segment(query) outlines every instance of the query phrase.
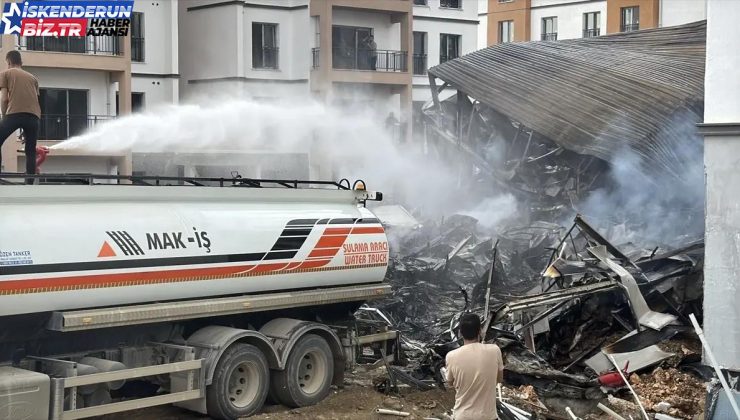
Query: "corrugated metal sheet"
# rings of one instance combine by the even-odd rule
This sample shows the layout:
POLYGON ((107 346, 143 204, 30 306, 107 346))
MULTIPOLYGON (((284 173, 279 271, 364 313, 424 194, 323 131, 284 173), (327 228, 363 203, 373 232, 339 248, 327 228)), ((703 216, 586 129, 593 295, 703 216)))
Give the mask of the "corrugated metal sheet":
POLYGON ((571 150, 612 161, 626 146, 643 158, 643 162, 681 177, 680 163, 690 151, 683 151, 686 137, 701 145, 692 124, 702 121, 706 28, 706 21, 679 26, 583 39, 500 44, 480 50, 431 68, 428 72, 459 90, 571 150))

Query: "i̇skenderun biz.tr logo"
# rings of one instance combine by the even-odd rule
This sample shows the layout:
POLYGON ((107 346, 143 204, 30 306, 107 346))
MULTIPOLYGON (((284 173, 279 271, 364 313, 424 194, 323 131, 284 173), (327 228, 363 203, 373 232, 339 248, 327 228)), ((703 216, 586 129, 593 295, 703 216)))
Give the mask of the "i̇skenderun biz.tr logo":
POLYGON ((0 33, 27 36, 53 36, 57 37, 72 36, 124 36, 128 35, 134 0, 107 1, 87 0, 68 1, 64 0, 37 0, 20 2, 5 2, 0 25, 0 33))

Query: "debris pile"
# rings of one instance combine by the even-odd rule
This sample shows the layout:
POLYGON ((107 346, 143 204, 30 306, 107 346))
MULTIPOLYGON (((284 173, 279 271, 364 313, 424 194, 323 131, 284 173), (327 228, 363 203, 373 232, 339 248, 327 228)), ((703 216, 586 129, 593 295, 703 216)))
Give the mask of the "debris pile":
MULTIPOLYGON (((442 220, 417 224, 417 228, 395 237, 393 225, 386 228, 396 246, 387 278, 394 289, 394 296, 365 311, 380 316, 401 332, 404 367, 391 366, 390 379, 419 390, 445 386, 440 371, 445 355, 461 345, 456 322, 464 311, 478 312, 485 321, 485 340, 500 345, 505 357, 505 381, 509 388, 503 395, 514 406, 529 413, 559 413, 559 401, 584 401, 580 416, 595 411, 599 401, 616 410, 607 397, 628 408, 633 404, 622 380, 608 382, 604 377, 614 370, 614 362, 629 376, 642 381, 634 386, 639 394, 645 391, 646 409, 676 416, 693 416, 703 408, 687 408, 703 397, 704 381, 674 368, 695 369, 702 351, 686 320, 689 313, 701 315, 703 242, 697 241, 673 250, 641 249, 630 244, 615 246, 578 215, 569 230, 546 221, 508 227, 497 232, 485 232, 471 216, 456 215, 442 220), (684 393, 675 391, 682 386, 692 389, 684 393)), ((388 393, 388 381, 380 381, 375 388, 388 393)))
POLYGON ((652 372, 643 375, 633 374, 629 380, 633 387, 640 397, 646 410, 664 413, 678 418, 690 418, 702 412, 706 393, 706 387, 704 383, 693 376, 673 368, 663 369, 659 367, 652 372))

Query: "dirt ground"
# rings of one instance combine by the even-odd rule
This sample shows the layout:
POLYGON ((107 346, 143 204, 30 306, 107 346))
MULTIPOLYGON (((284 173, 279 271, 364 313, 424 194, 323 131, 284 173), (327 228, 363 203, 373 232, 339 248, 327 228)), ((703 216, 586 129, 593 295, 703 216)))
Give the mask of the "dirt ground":
MULTIPOLYGON (((249 418, 254 420, 275 419, 314 419, 318 420, 351 419, 369 420, 397 418, 375 414, 375 408, 386 408, 409 412, 411 416, 406 419, 443 418, 443 412, 450 410, 454 402, 454 392, 448 391, 435 390, 424 392, 415 391, 399 397, 389 397, 376 391, 371 387, 365 387, 357 385, 349 385, 341 389, 333 389, 330 395, 318 405, 296 409, 275 405, 266 405, 261 414, 249 418)), ((186 410, 173 407, 166 406, 140 410, 104 417, 100 420, 206 420, 210 418, 186 410)))

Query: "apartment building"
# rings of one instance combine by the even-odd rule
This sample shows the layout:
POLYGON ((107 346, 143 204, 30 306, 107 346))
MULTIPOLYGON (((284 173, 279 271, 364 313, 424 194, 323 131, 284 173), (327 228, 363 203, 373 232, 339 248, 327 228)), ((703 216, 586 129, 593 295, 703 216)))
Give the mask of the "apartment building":
POLYGON ((487 20, 487 39, 488 45, 506 42, 517 42, 535 40, 551 40, 581 38, 643 29, 677 25, 705 19, 706 15, 706 0, 488 0, 487 20))
MULTIPOLYGON (((108 37, 20 37, 13 35, 3 35, 0 47, 0 54, 3 58, 9 50, 20 50, 26 70, 36 75, 39 80, 42 113, 38 145, 50 146, 113 118, 119 113, 124 114, 131 111, 131 75, 130 58, 131 50, 128 38, 108 37), (123 99, 117 102, 119 94, 123 99)), ((131 173, 131 161, 129 156, 96 155, 85 153, 60 153, 48 158, 44 168, 46 172, 131 173)), ((17 172, 26 166, 21 144, 14 134, 4 142, 2 149, 2 169, 7 172, 17 172)))
POLYGON ((135 112, 163 104, 179 103, 179 83, 178 0, 169 0, 149 1, 139 0, 134 2, 134 11, 131 23, 131 61, 132 111, 135 112))
MULTIPOLYGON (((413 115, 413 126, 414 136, 417 141, 424 138, 424 126, 421 111, 423 105, 431 99, 427 69, 444 62, 474 51, 478 49, 479 23, 479 6, 481 2, 477 0, 413 0, 413 115)), ((453 89, 447 89, 440 95, 444 99, 456 93, 453 89)))
POLYGON ((277 99, 312 97, 341 107, 351 103, 354 109, 361 108, 382 122, 392 113, 403 125, 409 118, 411 103, 411 0, 289 0, 278 2, 263 0, 230 1, 192 0, 180 3, 180 36, 181 88, 184 99, 200 95, 228 94, 268 101, 277 99), (373 37, 376 48, 370 52, 369 37, 373 37))
MULTIPOLYGON (((131 29, 127 37, 30 37, 3 35, 0 54, 4 57, 9 50, 21 50, 25 69, 38 77, 40 88, 41 120, 39 145, 51 146, 122 115, 161 103, 177 103, 178 96, 177 0, 135 1, 131 29)), ((132 174, 133 162, 130 154, 118 154, 56 150, 48 158, 43 167, 45 173, 65 173, 132 174)), ((2 151, 2 171, 15 172, 25 167, 25 158, 16 135, 5 141, 2 151)))

